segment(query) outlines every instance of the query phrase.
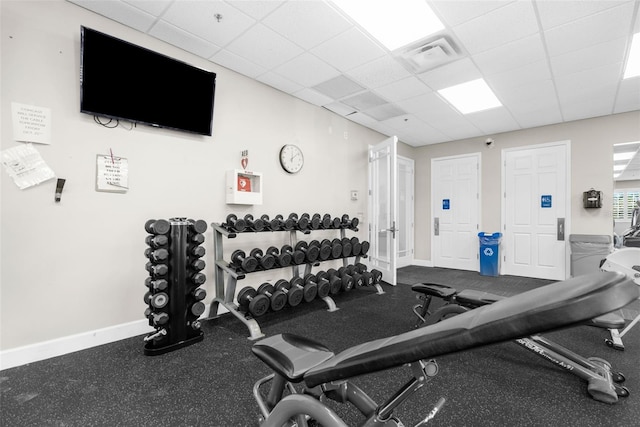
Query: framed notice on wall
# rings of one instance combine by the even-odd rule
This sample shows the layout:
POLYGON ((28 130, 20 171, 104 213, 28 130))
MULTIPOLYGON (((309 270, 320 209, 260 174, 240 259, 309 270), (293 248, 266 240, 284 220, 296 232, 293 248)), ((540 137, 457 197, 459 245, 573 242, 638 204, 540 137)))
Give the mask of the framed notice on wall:
POLYGON ((96 160, 96 191, 120 193, 125 193, 128 189, 128 161, 126 158, 111 156, 113 155, 97 155, 96 160))

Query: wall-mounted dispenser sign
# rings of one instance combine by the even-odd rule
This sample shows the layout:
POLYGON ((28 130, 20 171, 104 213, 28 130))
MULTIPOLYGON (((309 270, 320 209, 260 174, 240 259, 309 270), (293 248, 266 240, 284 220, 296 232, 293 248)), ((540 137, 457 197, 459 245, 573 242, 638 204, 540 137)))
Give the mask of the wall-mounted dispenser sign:
POLYGON ((592 189, 583 193, 583 204, 584 208, 602 208, 602 192, 592 189))

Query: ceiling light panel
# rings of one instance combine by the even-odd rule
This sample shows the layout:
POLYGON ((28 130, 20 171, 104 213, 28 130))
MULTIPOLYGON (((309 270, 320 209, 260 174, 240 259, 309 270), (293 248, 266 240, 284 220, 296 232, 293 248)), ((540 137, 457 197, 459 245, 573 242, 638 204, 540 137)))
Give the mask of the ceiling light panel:
POLYGON ((633 37, 631 47, 627 61, 625 69, 624 78, 628 78, 640 76, 640 33, 636 33, 633 37))
POLYGON ((398 2, 387 0, 332 0, 339 8, 360 25, 370 34, 387 48, 392 51, 401 47, 417 41, 444 29, 444 26, 424 0, 405 0, 398 2))
POLYGON ((468 114, 493 108, 499 107, 502 105, 493 92, 482 78, 471 81, 440 90, 437 92, 459 111, 463 114, 468 114))

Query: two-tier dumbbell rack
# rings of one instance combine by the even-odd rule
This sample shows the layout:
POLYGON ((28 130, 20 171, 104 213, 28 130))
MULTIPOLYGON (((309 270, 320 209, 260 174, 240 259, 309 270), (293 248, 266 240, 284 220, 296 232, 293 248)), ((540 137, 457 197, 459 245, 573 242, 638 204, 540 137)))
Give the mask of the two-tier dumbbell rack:
MULTIPOLYGON (((270 232, 284 232, 289 233, 291 247, 296 247, 298 232, 308 235, 315 230, 309 229, 303 231, 298 229, 272 231, 266 229, 260 232, 250 231, 239 233, 231 230, 219 223, 212 223, 215 265, 214 266, 216 296, 212 301, 210 307, 210 320, 219 317, 218 310, 220 305, 224 306, 228 311, 243 323, 249 330, 249 340, 256 340, 264 336, 256 319, 240 311, 234 301, 237 281, 245 278, 246 274, 233 268, 223 259, 224 249, 223 238, 235 238, 239 234, 270 232), (225 275, 227 278, 225 287, 225 275)), ((299 274, 302 264, 292 264, 287 268, 291 268, 294 277, 304 277, 311 273, 312 267, 324 262, 319 260, 313 263, 305 263, 303 275, 299 274)), ((331 296, 321 298, 327 306, 327 310, 331 312, 339 310, 331 296)), ((346 235, 346 228, 340 228, 340 239, 344 239, 346 235)), ((374 284, 378 294, 385 294, 379 284, 374 284)), ((360 263, 362 256, 357 254, 354 264, 360 263)), ((342 259, 344 267, 348 266, 348 256, 342 259)), ((351 227, 350 230, 355 232, 359 230, 355 227, 351 227)))

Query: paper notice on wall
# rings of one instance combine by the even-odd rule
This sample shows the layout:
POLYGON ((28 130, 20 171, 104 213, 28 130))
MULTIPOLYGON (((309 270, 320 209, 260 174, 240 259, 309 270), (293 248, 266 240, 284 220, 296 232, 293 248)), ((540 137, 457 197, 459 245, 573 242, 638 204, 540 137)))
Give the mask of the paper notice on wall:
POLYGON ((51 168, 45 163, 40 154, 33 145, 28 143, 4 150, 0 153, 2 164, 9 175, 20 189, 24 189, 41 183, 42 182, 55 178, 55 174, 51 168))
POLYGON ((44 144, 51 144, 51 110, 48 108, 34 106, 12 102, 13 137, 17 141, 30 142, 44 144))
POLYGON ((96 191, 123 193, 128 190, 128 160, 124 158, 110 155, 97 155, 96 176, 96 191))

